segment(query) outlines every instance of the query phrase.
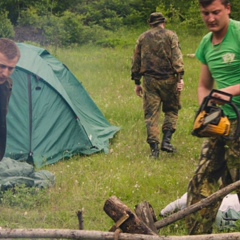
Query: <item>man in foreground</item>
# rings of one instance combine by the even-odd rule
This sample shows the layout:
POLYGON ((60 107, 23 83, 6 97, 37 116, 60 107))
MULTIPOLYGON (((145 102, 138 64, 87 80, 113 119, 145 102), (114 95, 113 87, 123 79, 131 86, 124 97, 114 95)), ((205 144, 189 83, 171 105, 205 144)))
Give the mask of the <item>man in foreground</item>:
POLYGON ((178 36, 172 31, 165 28, 167 22, 161 13, 151 13, 149 20, 149 24, 151 29, 142 34, 138 39, 133 58, 133 62, 131 71, 132 73, 131 79, 135 81, 135 91, 138 96, 143 98, 143 103, 145 122, 147 130, 147 142, 150 146, 152 158, 159 159, 159 145, 160 141, 159 137, 160 133, 159 126, 159 119, 161 106, 165 115, 164 122, 162 127, 163 137, 160 150, 168 152, 175 152, 175 149, 171 143, 172 134, 176 131, 178 116, 178 112, 181 107, 180 104, 180 93, 183 89, 184 81, 183 83, 184 67, 183 59, 179 43, 178 36), (143 88, 141 85, 141 79, 143 76, 143 88))
MULTIPOLYGON (((230 19, 231 8, 229 0, 199 0, 200 7, 203 20, 210 31, 202 40, 196 52, 196 56, 202 64, 198 92, 199 105, 215 86, 220 90, 234 95, 232 102, 240 109, 240 76, 240 22, 230 19)), ((232 141, 219 137, 211 137, 204 142, 201 153, 199 165, 188 187, 188 206, 197 202, 209 196, 219 189, 224 187, 230 183, 239 180, 240 158, 240 139, 232 141)), ((186 222, 189 230, 189 234, 205 234, 212 233, 215 218, 222 199, 220 198, 218 202, 187 217, 186 222)), ((223 105, 222 108, 225 114, 229 118, 231 125, 231 135, 234 133, 237 125, 236 114, 229 105, 223 105)))
POLYGON ((17 46, 12 40, 4 38, 0 38, 0 161, 1 161, 5 153, 7 132, 6 117, 8 110, 8 106, 12 88, 12 82, 10 78, 10 77, 14 70, 20 57, 20 52, 17 46))

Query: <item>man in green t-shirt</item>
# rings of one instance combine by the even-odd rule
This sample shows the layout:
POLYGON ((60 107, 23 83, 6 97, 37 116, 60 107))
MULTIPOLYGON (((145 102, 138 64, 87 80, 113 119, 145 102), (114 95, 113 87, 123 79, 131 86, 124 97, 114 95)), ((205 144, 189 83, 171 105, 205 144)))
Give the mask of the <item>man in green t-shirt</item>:
MULTIPOLYGON (((215 87, 220 90, 229 93, 233 95, 233 102, 240 110, 240 22, 230 19, 231 8, 229 0, 199 0, 200 8, 203 20, 210 31, 202 40, 195 55, 202 64, 198 92, 199 105, 203 100, 211 91, 215 87)), ((188 186, 188 206, 197 202, 209 196, 219 189, 224 187, 228 184, 236 181, 240 179, 240 139, 233 141, 227 140, 220 137, 212 137, 205 141, 202 148, 199 165, 188 186)), ((186 218, 187 226, 190 234, 203 234, 212 233, 212 227, 216 217, 217 211, 221 202, 221 198, 219 201, 206 208, 202 209, 196 213, 192 214, 186 218)), ((231 106, 226 104, 222 106, 224 112, 231 122, 231 135, 235 132, 237 122, 236 115, 231 106)), ((218 94, 214 97, 220 97, 218 94)))

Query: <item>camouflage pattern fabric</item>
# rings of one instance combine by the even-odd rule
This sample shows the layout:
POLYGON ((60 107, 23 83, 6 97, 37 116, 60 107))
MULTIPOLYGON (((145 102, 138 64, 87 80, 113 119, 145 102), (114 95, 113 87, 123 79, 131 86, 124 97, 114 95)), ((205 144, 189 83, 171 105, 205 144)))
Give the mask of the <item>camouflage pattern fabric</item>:
MULTIPOLYGON (((233 182, 239 180, 240 158, 240 137, 236 140, 232 141, 221 138, 210 138, 204 142, 201 153, 199 165, 192 179, 189 184, 188 189, 188 198, 187 205, 189 206, 209 196, 218 190, 224 187, 233 182)), ((186 222, 188 230, 190 235, 195 234, 207 234, 212 233, 213 228, 213 224, 219 207, 221 203, 222 199, 219 199, 217 202, 208 207, 204 208, 197 212, 186 217, 186 222)), ((233 135, 237 125, 237 121, 231 121, 231 135, 233 135)), ((238 194, 240 196, 239 191, 238 194)))
POLYGON ((11 79, 8 79, 4 84, 0 84, 0 161, 1 161, 5 153, 7 132, 6 120, 6 116, 8 111, 8 105, 11 93, 12 87, 12 83, 11 79))
POLYGON ((164 122, 161 130, 169 130, 175 132, 178 118, 178 111, 180 108, 180 94, 177 90, 177 86, 178 76, 183 76, 184 72, 184 67, 183 58, 179 43, 178 36, 172 30, 165 29, 160 26, 156 26, 142 34, 138 39, 133 58, 132 70, 132 80, 139 81, 143 76, 143 89, 144 93, 143 100, 143 104, 147 134, 147 143, 160 143, 159 134, 160 134, 159 125, 159 121, 161 106, 165 114, 164 122))
POLYGON ((177 74, 184 74, 184 67, 182 54, 180 49, 178 37, 173 31, 159 27, 154 27, 149 30, 141 35, 138 39, 133 58, 132 73, 132 80, 140 80, 142 76, 148 75, 162 80, 168 79, 173 76, 177 74))
POLYGON ((150 143, 155 142, 160 143, 159 134, 160 136, 159 124, 159 120, 161 107, 165 115, 164 120, 162 127, 162 131, 169 130, 173 132, 176 130, 178 117, 178 112, 181 107, 180 102, 180 94, 177 90, 177 77, 170 78, 166 80, 159 80, 149 76, 144 76, 143 83, 144 94, 143 99, 143 104, 144 114, 147 131, 147 142, 150 143))

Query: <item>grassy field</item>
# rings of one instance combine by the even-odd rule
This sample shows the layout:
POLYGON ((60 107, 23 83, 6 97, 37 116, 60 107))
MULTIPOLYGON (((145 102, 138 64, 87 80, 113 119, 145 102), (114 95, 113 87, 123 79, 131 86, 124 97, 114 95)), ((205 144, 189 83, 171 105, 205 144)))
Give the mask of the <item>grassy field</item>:
MULTIPOLYGON (((131 58, 133 53, 134 45, 140 31, 136 31, 123 36, 130 43, 126 46, 113 49, 88 46, 65 49, 57 49, 53 54, 65 64, 81 82, 101 110, 112 125, 121 127, 120 131, 111 142, 110 154, 98 154, 87 157, 75 157, 44 168, 56 175, 56 187, 40 192, 36 195, 23 191, 16 195, 9 193, 4 195, 0 207, 0 226, 4 228, 57 228, 78 229, 78 220, 76 214, 77 210, 83 210, 84 224, 84 230, 93 230, 108 231, 114 223, 103 210, 104 202, 112 196, 116 196, 134 211, 135 205, 147 200, 153 207, 156 214, 160 220, 159 214, 162 208, 169 203, 180 197, 186 192, 189 181, 197 165, 202 140, 192 136, 191 132, 195 113, 198 108, 197 99, 197 89, 200 65, 196 59, 187 57, 187 54, 194 53, 201 37, 180 35, 180 39, 185 63, 185 89, 182 93, 182 107, 179 118, 178 129, 173 138, 173 143, 178 150, 177 154, 161 153, 159 161, 149 159, 150 149, 146 142, 146 132, 143 118, 142 99, 136 96, 134 90, 134 83, 130 79, 131 58)), ((186 235, 185 225, 183 220, 160 230, 160 234, 175 235, 186 235)))

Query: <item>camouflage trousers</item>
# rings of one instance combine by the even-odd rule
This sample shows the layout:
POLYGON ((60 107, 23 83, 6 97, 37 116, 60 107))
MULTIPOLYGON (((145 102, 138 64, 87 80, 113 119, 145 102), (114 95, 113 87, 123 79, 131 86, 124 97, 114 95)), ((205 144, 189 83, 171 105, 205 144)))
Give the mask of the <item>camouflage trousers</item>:
MULTIPOLYGON (((189 184, 188 189, 188 197, 187 206, 191 205, 209 196, 218 190, 222 188, 235 181, 239 180, 240 158, 240 138, 232 141, 221 138, 210 138, 204 142, 201 153, 200 160, 198 167, 192 179, 189 184)), ((205 208, 202 208, 201 210, 186 217, 186 224, 190 234, 207 234, 212 233, 213 227, 218 209, 220 206, 222 199, 219 199, 219 201, 205 208)), ((236 128, 236 121, 231 121, 231 136, 236 128)), ((240 197, 240 188, 237 192, 240 197)))
POLYGON ((143 102, 144 115, 147 132, 147 142, 151 143, 155 142, 160 143, 160 132, 159 128, 160 112, 164 112, 164 118, 162 126, 162 131, 169 130, 173 132, 176 130, 178 117, 178 112, 181 107, 180 102, 180 94, 177 90, 177 78, 173 77, 166 80, 159 80, 155 78, 148 76, 144 76, 143 81, 143 87, 144 91, 143 102))

